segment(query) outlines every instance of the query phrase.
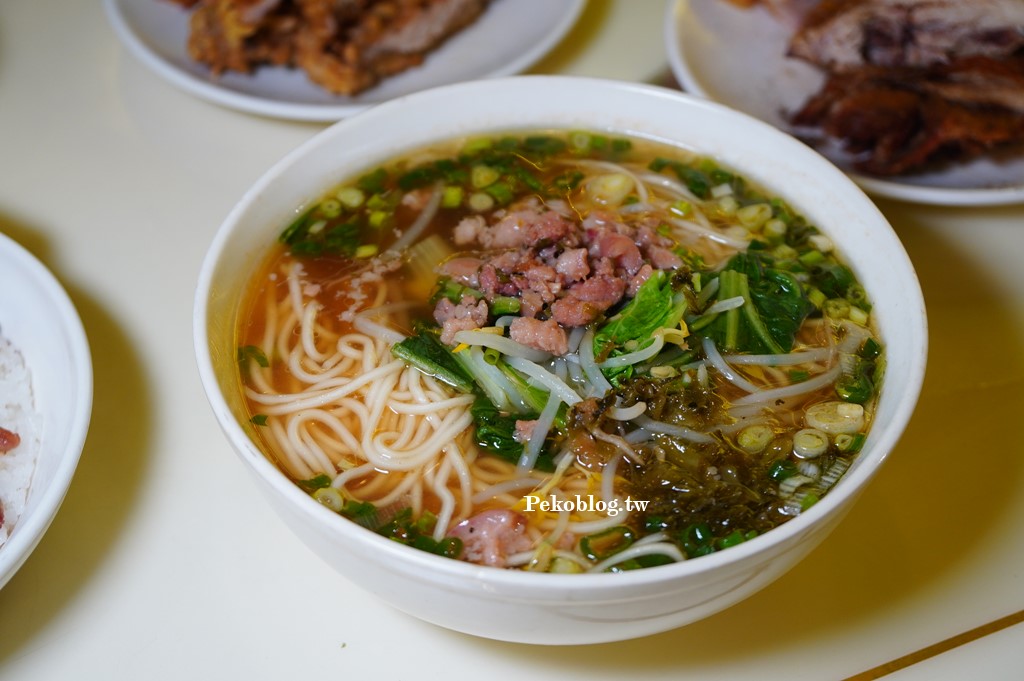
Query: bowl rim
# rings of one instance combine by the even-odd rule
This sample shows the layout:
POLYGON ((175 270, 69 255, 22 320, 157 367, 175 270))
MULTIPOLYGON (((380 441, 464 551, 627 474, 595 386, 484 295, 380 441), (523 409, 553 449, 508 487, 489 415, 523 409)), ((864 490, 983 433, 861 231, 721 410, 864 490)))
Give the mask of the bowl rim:
MULTIPOLYGON (((452 84, 414 93, 383 103, 324 129, 277 161, 243 194, 219 227, 200 267, 193 312, 194 342, 199 373, 208 399, 233 449, 262 481, 300 513, 331 532, 381 554, 380 563, 395 561, 404 564, 403 571, 413 568, 471 583, 484 582, 494 587, 531 590, 518 596, 553 594, 581 588, 611 589, 608 593, 676 580, 688 575, 717 571, 761 554, 766 562, 775 550, 842 509, 860 493, 899 440, 915 408, 924 379, 927 350, 927 321, 923 295, 912 262, 887 219, 859 186, 821 155, 765 122, 715 102, 656 85, 578 76, 527 75, 452 84), (695 109, 731 120, 753 133, 787 146, 787 151, 858 203, 875 226, 873 236, 885 241, 878 246, 889 251, 908 278, 902 293, 913 308, 913 318, 905 320, 908 343, 919 350, 905 382, 890 389, 900 394, 886 429, 874 430, 860 457, 866 462, 846 472, 841 488, 832 491, 807 511, 755 539, 700 559, 622 573, 549 574, 491 568, 440 557, 392 542, 347 520, 328 522, 337 516, 304 493, 264 456, 232 416, 217 383, 208 342, 207 304, 213 277, 227 243, 260 195, 316 149, 358 131, 372 128, 377 121, 440 99, 471 97, 482 99, 507 87, 533 94, 575 88, 595 88, 615 97, 636 97, 674 100, 681 109, 695 109)), ((496 131, 482 127, 450 126, 448 137, 496 131)), ((542 123, 528 122, 520 127, 524 130, 543 127, 542 123)), ((423 144, 442 139, 423 137, 423 144)), ((634 130, 620 130, 621 134, 636 135, 634 130)))
MULTIPOLYGON (((40 289, 54 312, 53 316, 66 333, 74 374, 69 380, 79 392, 79 398, 74 404, 74 411, 69 421, 67 437, 61 457, 52 479, 42 492, 42 497, 29 514, 21 517, 10 537, 0 549, 0 589, 10 580, 33 552, 55 517, 66 495, 80 460, 90 425, 94 394, 94 376, 89 342, 80 316, 67 292, 54 275, 39 259, 11 237, 0 233, 0 251, 29 274, 32 283, 40 289)), ((29 494, 35 495, 35 472, 29 494)))

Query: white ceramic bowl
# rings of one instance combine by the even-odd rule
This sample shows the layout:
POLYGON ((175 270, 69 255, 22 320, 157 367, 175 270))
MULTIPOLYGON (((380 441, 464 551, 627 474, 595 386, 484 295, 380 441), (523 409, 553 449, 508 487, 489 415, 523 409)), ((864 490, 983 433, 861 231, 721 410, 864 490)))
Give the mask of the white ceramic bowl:
POLYGON ((24 511, 7 541, 0 549, 0 587, 7 583, 36 547, 59 509, 77 467, 91 418, 93 383, 91 356, 82 323, 69 297, 50 271, 24 248, 6 236, 0 234, 0 308, 0 333, 20 350, 30 373, 41 435, 39 456, 24 511))
POLYGON ((904 249, 880 212, 844 174, 810 149, 768 125, 715 104, 651 86, 566 77, 528 76, 462 84, 426 91, 390 102, 330 127, 279 162, 246 193, 219 230, 202 267, 194 310, 194 338, 201 376, 216 416, 235 450, 283 518, 310 547, 345 576, 400 609, 441 626, 493 639, 548 644, 593 643, 641 636, 678 627, 732 605, 775 580, 821 542, 843 516, 896 444, 915 406, 923 376, 927 344, 925 312, 919 284, 904 249), (874 425, 860 457, 837 486, 808 512, 749 542, 696 560, 621 574, 538 574, 475 566, 417 551, 375 535, 325 509, 277 471, 238 424, 245 419, 235 367, 235 320, 242 287, 295 209, 345 179, 414 147, 459 135, 529 128, 588 129, 642 136, 696 148, 783 197, 830 236, 851 263, 875 304, 874 310, 888 353, 888 367, 874 425))

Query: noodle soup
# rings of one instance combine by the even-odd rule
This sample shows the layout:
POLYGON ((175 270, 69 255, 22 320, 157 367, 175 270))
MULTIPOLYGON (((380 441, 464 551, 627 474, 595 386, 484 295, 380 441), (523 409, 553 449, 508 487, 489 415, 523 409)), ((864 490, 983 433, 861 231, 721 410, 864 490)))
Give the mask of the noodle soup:
POLYGON ((624 571, 692 559, 742 543, 804 512, 826 494, 855 459, 869 427, 883 369, 883 346, 872 330, 871 304, 829 239, 781 200, 708 159, 647 141, 588 133, 541 131, 461 140, 419 151, 353 178, 308 207, 287 227, 253 281, 237 327, 240 375, 253 429, 266 452, 289 477, 328 507, 373 531, 425 551, 483 565, 557 573, 624 571))

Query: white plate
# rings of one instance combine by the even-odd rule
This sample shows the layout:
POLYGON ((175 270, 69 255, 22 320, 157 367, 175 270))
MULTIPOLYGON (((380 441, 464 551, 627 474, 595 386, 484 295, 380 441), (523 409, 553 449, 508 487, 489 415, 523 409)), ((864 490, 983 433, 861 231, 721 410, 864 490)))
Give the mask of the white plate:
POLYGON ((10 579, 33 551, 50 525, 65 497, 81 455, 92 413, 93 381, 91 357, 85 332, 75 307, 61 285, 45 266, 24 248, 7 236, 0 234, 0 307, 0 331, 21 352, 30 373, 36 412, 40 423, 40 449, 25 508, 6 543, 0 549, 0 588, 10 579))
MULTIPOLYGON (((668 0, 666 9, 665 40, 668 58, 675 77, 686 91, 715 100, 760 118, 784 130, 789 130, 783 112, 794 110, 822 86, 825 77, 818 69, 802 61, 785 57, 785 52, 792 30, 761 7, 743 10, 723 0, 668 0)), ((873 195, 938 205, 997 205, 1024 201, 1024 158, 1018 157, 999 162, 985 158, 937 172, 904 177, 882 179, 849 173, 860 186, 873 195)), ((839 159, 833 158, 837 165, 844 166, 839 159)))
POLYGON ((108 15, 118 37, 142 63, 173 84, 197 96, 228 107, 255 114, 306 121, 335 121, 356 113, 372 105, 420 90, 454 82, 516 74, 530 67, 556 45, 578 19, 586 0, 495 0, 473 25, 454 35, 426 58, 422 65, 389 78, 373 88, 353 97, 333 95, 309 81, 302 70, 279 67, 264 67, 251 75, 230 73, 214 79, 206 67, 192 60, 187 53, 189 11, 164 0, 104 0, 108 15))

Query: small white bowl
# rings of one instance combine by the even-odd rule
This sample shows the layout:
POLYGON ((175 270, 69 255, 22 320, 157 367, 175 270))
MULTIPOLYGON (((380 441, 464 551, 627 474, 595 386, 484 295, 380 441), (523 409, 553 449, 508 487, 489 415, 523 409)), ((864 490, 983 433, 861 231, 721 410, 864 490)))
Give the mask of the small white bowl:
POLYGON ((25 508, 4 545, 0 547, 0 587, 4 586, 30 555, 50 525, 64 499, 78 464, 90 422, 93 396, 93 373, 88 343, 80 318, 68 295, 47 268, 15 241, 0 233, 0 291, 4 292, 0 307, 0 335, 11 341, 23 356, 30 374, 40 429, 40 449, 25 508))
POLYGON ((212 407, 231 444, 282 517, 311 548, 344 575, 401 610, 444 627, 493 639, 544 644, 581 644, 626 639, 668 630, 707 616, 745 598, 782 575, 823 540, 843 516, 896 444, 915 406, 924 374, 927 341, 925 311, 918 281, 904 249, 877 207, 841 172, 809 148, 764 123, 721 106, 661 88, 620 82, 549 76, 528 76, 460 84, 418 93, 382 105, 329 128, 281 160, 247 192, 219 229, 200 272, 194 312, 194 339, 200 373, 212 407), (241 293, 254 268, 298 206, 314 199, 343 180, 415 147, 461 135, 537 128, 586 129, 647 137, 697 149, 781 196, 827 234, 846 257, 875 303, 874 313, 887 349, 888 367, 873 427, 860 457, 836 487, 808 511, 780 527, 733 548, 691 561, 619 574, 539 574, 482 567, 427 554, 375 535, 320 506, 272 465, 239 425, 245 420, 235 362, 235 324, 241 293))

